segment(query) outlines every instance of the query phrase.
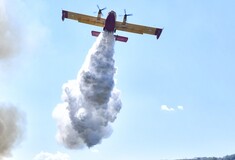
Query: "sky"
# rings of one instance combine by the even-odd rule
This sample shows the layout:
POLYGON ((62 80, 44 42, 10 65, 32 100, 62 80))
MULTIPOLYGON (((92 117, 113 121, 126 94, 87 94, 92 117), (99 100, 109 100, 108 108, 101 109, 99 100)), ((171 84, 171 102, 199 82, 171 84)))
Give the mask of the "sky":
MULTIPOLYGON (((223 156, 234 153, 235 147, 235 129, 234 125, 235 101, 235 75, 234 52, 235 31, 234 0, 228 0, 223 1, 163 0, 156 1, 150 0, 141 0, 137 1, 131 0, 125 2, 102 0, 85 1, 39 0, 0 0, 0 106, 14 106, 24 118, 24 130, 19 142, 10 149, 10 155, 4 156, 3 160, 20 160, 24 159, 33 160, 58 160, 62 159, 71 160, 95 159, 99 160, 108 159, 116 160, 121 159, 127 160, 132 159, 141 160, 170 159, 189 158, 207 156, 223 156), (117 34, 130 38, 127 43, 116 42, 114 48, 114 55, 116 71, 115 78, 116 86, 120 91, 120 96, 122 103, 122 107, 114 123, 109 123, 113 130, 112 134, 107 138, 103 139, 101 143, 90 148, 76 149, 67 149, 56 141, 57 126, 52 114, 55 107, 62 102, 61 97, 63 84, 75 79, 84 62, 86 56, 96 39, 89 34, 91 30, 102 31, 102 28, 88 25, 69 20, 61 21, 61 9, 96 16, 97 4, 101 7, 108 7, 103 12, 104 18, 110 10, 115 10, 118 15, 122 15, 125 9, 134 16, 128 17, 128 22, 156 27, 164 28, 161 36, 157 41, 155 36, 147 35, 140 35, 118 31, 117 34)), ((122 17, 117 16, 120 22, 122 17)))

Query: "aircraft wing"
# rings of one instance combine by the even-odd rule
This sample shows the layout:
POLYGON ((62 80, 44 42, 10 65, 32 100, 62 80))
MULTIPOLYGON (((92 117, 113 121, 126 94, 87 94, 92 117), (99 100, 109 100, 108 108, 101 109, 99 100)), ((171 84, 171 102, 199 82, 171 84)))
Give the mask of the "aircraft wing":
MULTIPOLYGON (((159 36, 160 37, 162 30, 161 28, 157 28, 145 26, 128 23, 123 24, 123 22, 116 21, 116 30, 118 30, 135 33, 140 34, 145 34, 156 35, 158 40, 159 36)), ((101 18, 97 19, 97 17, 89 16, 90 15, 81 14, 69 11, 63 10, 62 11, 62 20, 64 21, 65 18, 78 21, 82 23, 84 23, 97 26, 103 27, 105 24, 105 19, 101 18)))
POLYGON ((123 24, 123 22, 116 21, 116 30, 119 30, 129 32, 140 34, 145 34, 156 35, 158 40, 158 38, 159 38, 163 29, 159 28, 150 27, 146 26, 139 25, 127 23, 123 24))
POLYGON ((65 18, 78 21, 82 23, 84 23, 97 26, 103 27, 105 22, 105 18, 104 20, 103 18, 97 19, 97 17, 95 17, 87 15, 77 13, 64 10, 62 10, 62 20, 64 21, 65 18))

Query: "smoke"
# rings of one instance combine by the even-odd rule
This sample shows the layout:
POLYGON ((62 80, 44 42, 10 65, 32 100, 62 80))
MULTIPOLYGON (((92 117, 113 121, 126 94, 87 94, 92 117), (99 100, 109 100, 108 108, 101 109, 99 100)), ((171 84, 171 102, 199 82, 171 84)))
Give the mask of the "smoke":
POLYGON ((12 148, 15 146, 22 140, 23 132, 24 117, 22 113, 19 111, 18 111, 16 107, 8 105, 2 104, 0 102, 0 159, 4 158, 2 157, 10 156, 12 148))
POLYGON ((113 78, 116 71, 114 64, 115 62, 113 58, 114 52, 114 37, 112 33, 102 32, 92 47, 89 51, 84 64, 79 72, 76 80, 71 80, 64 84, 62 97, 63 103, 57 105, 53 112, 53 116, 57 121, 58 131, 56 136, 58 141, 68 148, 73 149, 81 148, 85 146, 90 147, 100 143, 102 139, 110 136, 112 132, 110 122, 114 122, 117 114, 121 108, 120 92, 114 87, 115 83, 113 78))
POLYGON ((55 154, 50 153, 46 152, 40 152, 39 154, 35 156, 33 160, 70 160, 70 159, 69 155, 68 155, 64 153, 58 152, 55 154))
POLYGON ((10 12, 7 8, 5 0, 0 0, 0 60, 7 59, 13 56, 19 48, 20 44, 19 46, 20 40, 19 29, 19 27, 17 32, 17 28, 13 25, 14 20, 10 20, 8 12, 10 12))

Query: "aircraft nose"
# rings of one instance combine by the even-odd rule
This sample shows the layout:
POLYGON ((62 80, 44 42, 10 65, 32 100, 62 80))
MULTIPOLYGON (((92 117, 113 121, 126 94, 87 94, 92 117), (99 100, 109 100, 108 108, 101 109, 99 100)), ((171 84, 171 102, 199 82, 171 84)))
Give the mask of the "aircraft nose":
POLYGON ((111 12, 113 13, 116 18, 116 12, 112 10, 111 12))

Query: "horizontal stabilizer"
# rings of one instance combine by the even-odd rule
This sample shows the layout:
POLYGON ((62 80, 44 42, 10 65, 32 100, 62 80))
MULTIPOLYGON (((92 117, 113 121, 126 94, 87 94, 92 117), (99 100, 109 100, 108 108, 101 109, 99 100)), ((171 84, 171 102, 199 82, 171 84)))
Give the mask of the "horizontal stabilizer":
MULTIPOLYGON (((118 36, 119 35, 115 35, 114 34, 115 38, 116 41, 127 42, 128 41, 128 37, 118 36)), ((95 31, 91 31, 92 36, 94 36, 98 37, 100 33, 100 32, 95 31)))
POLYGON ((92 36, 94 36, 98 37, 100 33, 100 32, 95 31, 91 31, 92 36))
POLYGON ((127 42, 128 41, 128 37, 118 36, 119 35, 115 35, 114 34, 115 38, 116 41, 127 42))

